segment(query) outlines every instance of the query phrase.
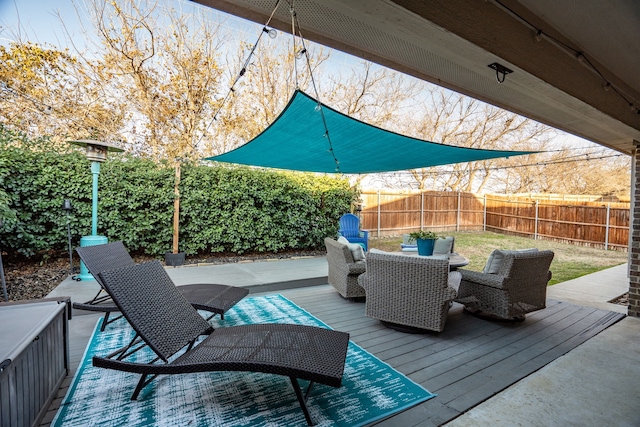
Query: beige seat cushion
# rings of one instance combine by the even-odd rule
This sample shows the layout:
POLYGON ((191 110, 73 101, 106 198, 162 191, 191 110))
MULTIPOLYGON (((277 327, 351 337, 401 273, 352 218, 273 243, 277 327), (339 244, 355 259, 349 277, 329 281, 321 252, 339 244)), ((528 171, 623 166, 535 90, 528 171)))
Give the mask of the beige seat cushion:
POLYGON ((354 243, 349 242, 344 236, 340 236, 337 241, 348 246, 352 254, 354 261, 360 261, 365 260, 365 255, 364 250, 360 244, 354 243))
POLYGON ((433 255, 444 254, 451 254, 454 242, 454 237, 448 236, 444 238, 439 238, 435 240, 434 244, 433 255))

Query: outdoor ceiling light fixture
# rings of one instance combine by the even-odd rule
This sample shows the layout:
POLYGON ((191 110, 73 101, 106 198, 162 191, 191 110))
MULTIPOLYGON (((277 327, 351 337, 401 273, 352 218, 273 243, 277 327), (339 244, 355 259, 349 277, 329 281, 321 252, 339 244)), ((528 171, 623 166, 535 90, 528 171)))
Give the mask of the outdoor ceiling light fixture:
POLYGON ((498 83, 503 83, 505 80, 506 75, 511 73, 514 71, 496 62, 493 63, 488 65, 488 67, 495 70, 496 72, 496 78, 498 83))

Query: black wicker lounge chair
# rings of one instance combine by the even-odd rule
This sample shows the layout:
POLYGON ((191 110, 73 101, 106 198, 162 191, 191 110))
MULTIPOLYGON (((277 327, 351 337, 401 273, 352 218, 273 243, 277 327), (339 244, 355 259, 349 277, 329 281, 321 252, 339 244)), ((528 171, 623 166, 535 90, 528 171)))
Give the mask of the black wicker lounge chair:
POLYGON ((105 357, 93 356, 93 366, 141 374, 140 379, 131 399, 135 400, 142 389, 158 375, 218 371, 246 371, 280 375, 289 377, 308 424, 313 425, 306 403, 306 399, 314 382, 336 387, 341 386, 349 337, 347 333, 317 327, 286 324, 259 324, 236 326, 215 329, 199 315, 177 289, 159 261, 149 262, 100 273, 103 284, 137 335, 129 345, 105 357), (148 345, 158 357, 147 363, 127 362, 126 357, 136 351, 136 344, 148 345), (311 381, 304 394, 297 379, 311 381), (208 335, 202 342, 195 343, 200 335, 208 335), (171 359, 183 349, 184 353, 171 359))
MULTIPOLYGON (((102 330, 110 323, 123 316, 109 318, 111 313, 120 311, 106 291, 98 273, 104 271, 136 264, 120 240, 112 243, 76 248, 77 252, 87 268, 101 287, 93 299, 83 303, 73 302, 73 308, 91 311, 105 312, 105 317, 101 329, 102 330)), ((191 304, 197 309, 211 313, 206 320, 210 319, 218 313, 224 319, 224 313, 249 293, 248 289, 234 286, 215 284, 191 284, 178 286, 178 289, 191 304)))

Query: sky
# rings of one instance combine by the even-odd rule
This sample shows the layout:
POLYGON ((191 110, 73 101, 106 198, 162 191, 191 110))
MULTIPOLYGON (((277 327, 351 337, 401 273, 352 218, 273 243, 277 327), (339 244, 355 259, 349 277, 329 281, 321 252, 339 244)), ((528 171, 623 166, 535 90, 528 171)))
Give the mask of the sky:
MULTIPOLYGON (((85 0, 0 0, 0 44, 7 45, 16 39, 34 41, 41 44, 48 43, 60 48, 68 47, 68 43, 65 30, 69 32, 75 43, 82 42, 84 38, 83 25, 91 35, 94 31, 90 20, 89 11, 85 0)), ((231 26, 239 37, 245 35, 252 38, 257 36, 258 25, 247 21, 186 0, 158 0, 160 7, 172 7, 187 13, 202 11, 208 12, 212 19, 223 20, 227 26, 231 26)))
MULTIPOLYGON (((90 35, 95 31, 89 17, 86 0, 0 0, 0 45, 8 46, 13 40, 34 41, 40 44, 50 44, 60 49, 70 47, 65 31, 68 31, 76 47, 83 51, 86 46, 91 51, 91 47, 84 43, 86 39, 83 26, 90 35)), ((223 22, 223 26, 227 26, 238 40, 253 42, 258 36, 262 26, 194 3, 187 0, 158 0, 159 7, 173 7, 185 13, 204 11, 214 20, 223 22)), ((338 51, 331 50, 331 67, 338 69, 352 66, 359 63, 359 59, 338 51)), ((603 148, 588 141, 568 134, 561 133, 557 141, 575 147, 603 148)))
POLYGON ((71 23, 69 27, 75 36, 77 32, 77 15, 71 0, 0 0, 0 42, 4 45, 15 40, 16 36, 40 43, 50 43, 60 47, 66 45, 64 32, 61 23, 57 17, 56 12, 67 22, 71 23))

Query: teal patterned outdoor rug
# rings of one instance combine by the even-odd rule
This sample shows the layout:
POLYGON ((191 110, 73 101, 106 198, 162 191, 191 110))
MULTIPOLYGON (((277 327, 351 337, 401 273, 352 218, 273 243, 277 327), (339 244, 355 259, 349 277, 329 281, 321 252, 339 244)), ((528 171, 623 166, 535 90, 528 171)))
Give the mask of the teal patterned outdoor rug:
MULTIPOLYGON (((131 401, 130 397, 139 379, 137 375, 93 367, 91 359, 94 354, 105 355, 128 343, 134 332, 123 319, 113 323, 103 332, 99 332, 101 319, 97 325, 64 401, 52 423, 54 427, 75 426, 307 426, 306 422, 288 377, 258 373, 238 372, 219 372, 160 376, 142 391, 137 401, 131 401)), ((362 426, 387 417, 425 401, 435 396, 394 369, 350 341, 342 386, 337 388, 316 384, 310 394, 308 404, 313 419, 317 426, 362 426)), ((210 320, 215 328, 251 323, 290 323, 329 327, 281 295, 245 298, 226 313, 224 321, 218 318, 210 320)), ((146 349, 141 352, 152 353, 146 349)))

